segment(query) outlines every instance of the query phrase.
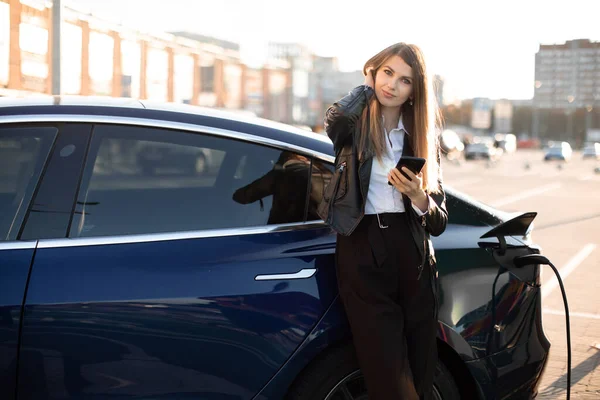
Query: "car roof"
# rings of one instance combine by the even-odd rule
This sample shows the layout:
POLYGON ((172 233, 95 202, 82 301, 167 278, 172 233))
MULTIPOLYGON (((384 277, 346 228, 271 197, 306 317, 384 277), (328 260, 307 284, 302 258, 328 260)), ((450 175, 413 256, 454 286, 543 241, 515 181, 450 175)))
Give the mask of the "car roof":
POLYGON ((87 115, 113 117, 126 117, 158 120, 209 126, 229 130, 237 130, 302 147, 333 156, 333 146, 331 140, 325 135, 308 131, 304 129, 258 117, 246 111, 226 110, 182 104, 133 99, 129 98, 117 98, 101 96, 54 96, 41 95, 24 97, 0 97, 0 116, 51 115, 57 116, 62 115, 77 116, 87 115))
POLYGON ((0 107, 12 107, 35 106, 56 106, 60 105, 69 106, 106 106, 117 107, 140 108, 144 108, 143 104, 139 100, 130 98, 115 98, 104 96, 67 96, 32 95, 25 97, 0 97, 0 107))

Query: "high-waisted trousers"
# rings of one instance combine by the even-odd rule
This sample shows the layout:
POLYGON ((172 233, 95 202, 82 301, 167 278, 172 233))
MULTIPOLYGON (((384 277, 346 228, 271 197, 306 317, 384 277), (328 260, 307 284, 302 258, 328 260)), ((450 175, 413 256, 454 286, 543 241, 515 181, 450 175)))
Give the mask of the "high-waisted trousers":
POLYGON ((420 255, 408 226, 406 213, 389 213, 376 215, 366 215, 352 234, 348 236, 337 235, 336 265, 340 295, 349 321, 359 364, 365 379, 369 400, 398 400, 431 399, 433 383, 437 360, 436 334, 437 326, 437 306, 432 268, 427 262, 419 278, 420 255))

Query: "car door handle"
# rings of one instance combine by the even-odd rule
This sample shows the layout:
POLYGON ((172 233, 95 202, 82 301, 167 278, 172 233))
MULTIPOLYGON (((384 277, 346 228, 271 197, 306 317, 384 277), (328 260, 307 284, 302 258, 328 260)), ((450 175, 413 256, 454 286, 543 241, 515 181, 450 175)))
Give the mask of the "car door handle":
POLYGON ((255 278, 256 281, 269 280, 279 280, 300 279, 304 279, 312 277, 316 273, 316 269, 303 269, 298 272, 289 274, 279 274, 257 275, 255 278))

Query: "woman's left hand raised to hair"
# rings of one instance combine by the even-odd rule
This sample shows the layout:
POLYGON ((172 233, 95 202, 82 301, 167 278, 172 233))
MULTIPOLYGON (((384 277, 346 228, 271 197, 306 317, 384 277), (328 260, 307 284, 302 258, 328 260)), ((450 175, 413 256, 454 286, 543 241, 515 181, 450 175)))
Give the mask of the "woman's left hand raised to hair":
POLYGON ((402 175, 398 169, 392 168, 388 174, 388 179, 398 191, 408 196, 414 205, 418 207, 421 211, 426 212, 428 205, 428 197, 422 187, 423 182, 422 179, 422 173, 416 175, 406 167, 403 166, 402 169, 404 173, 409 176, 409 179, 402 175))

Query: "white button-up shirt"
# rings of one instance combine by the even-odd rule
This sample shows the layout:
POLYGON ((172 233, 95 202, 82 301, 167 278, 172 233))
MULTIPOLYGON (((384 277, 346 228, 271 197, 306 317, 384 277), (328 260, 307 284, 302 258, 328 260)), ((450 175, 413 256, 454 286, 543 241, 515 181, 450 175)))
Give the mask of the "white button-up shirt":
MULTIPOLYGON (((404 135, 409 133, 405 129, 401 118, 400 117, 397 128, 388 133, 384 130, 386 137, 386 147, 381 160, 374 156, 372 167, 369 186, 365 208, 365 214, 392 213, 406 212, 402 198, 402 193, 396 190, 394 186, 389 185, 387 176, 390 170, 395 167, 402 155, 404 140, 404 135)), ((426 214, 413 204, 413 208, 419 216, 426 214)))

